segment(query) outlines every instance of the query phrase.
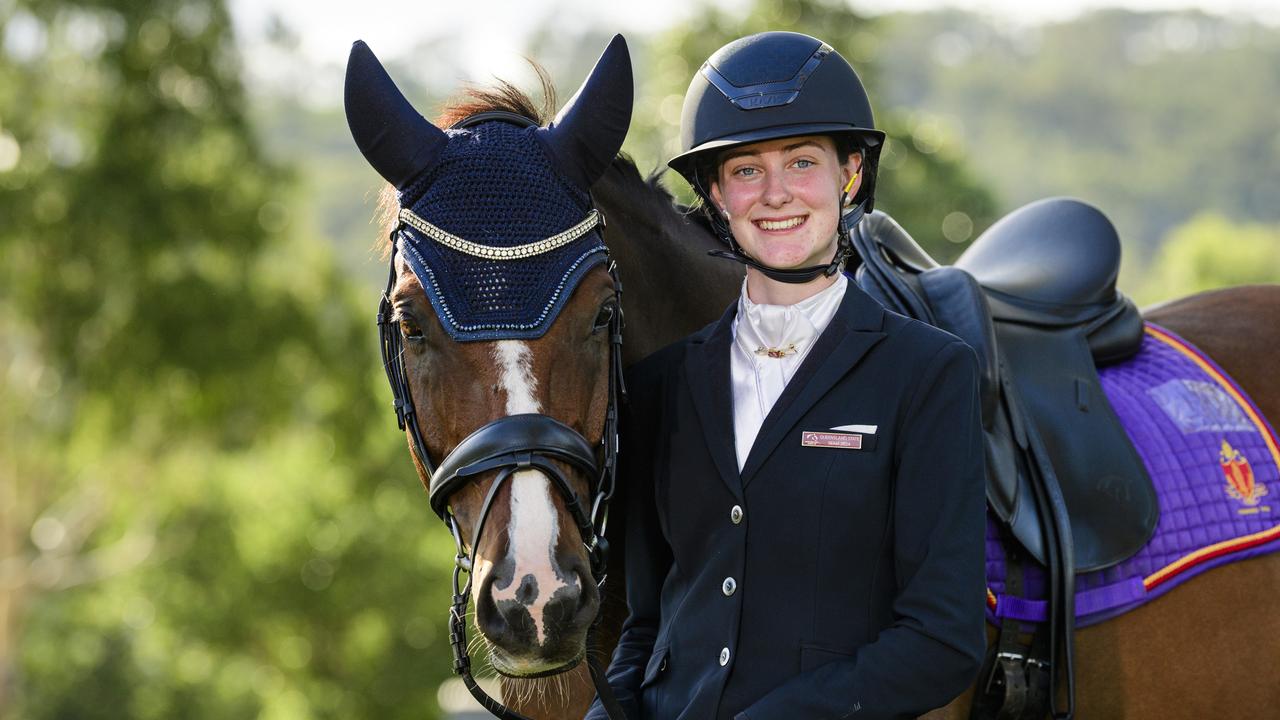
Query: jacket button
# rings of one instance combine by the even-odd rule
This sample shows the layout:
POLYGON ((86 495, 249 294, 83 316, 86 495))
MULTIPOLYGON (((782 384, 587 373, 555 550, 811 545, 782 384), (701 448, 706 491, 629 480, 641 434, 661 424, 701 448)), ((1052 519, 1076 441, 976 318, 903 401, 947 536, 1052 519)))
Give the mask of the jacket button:
POLYGON ((721 650, 719 657, 719 663, 721 666, 725 666, 728 664, 730 656, 730 649, 726 647, 721 650))
POLYGON ((736 590, 737 586, 735 579, 732 577, 726 577, 722 584, 722 591, 725 596, 732 596, 736 590))
POLYGON ((742 507, 735 505, 731 508, 730 515, 731 522, 736 525, 742 521, 744 513, 742 507))

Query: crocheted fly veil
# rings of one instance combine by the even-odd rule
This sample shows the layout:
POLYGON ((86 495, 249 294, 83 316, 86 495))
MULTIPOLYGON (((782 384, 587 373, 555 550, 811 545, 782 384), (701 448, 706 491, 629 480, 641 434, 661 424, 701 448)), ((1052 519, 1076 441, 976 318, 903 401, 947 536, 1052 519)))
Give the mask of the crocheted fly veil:
POLYGON ((629 124, 631 107, 631 72, 624 41, 615 37, 577 94, 546 127, 536 127, 532 121, 504 112, 481 113, 445 131, 435 127, 414 110, 364 43, 354 44, 348 66, 345 97, 348 121, 358 146, 373 167, 397 188, 401 210, 395 236, 396 250, 418 277, 444 328, 455 341, 538 338, 546 332, 583 276, 609 257, 600 233, 602 218, 592 205, 588 190, 618 152, 629 124))

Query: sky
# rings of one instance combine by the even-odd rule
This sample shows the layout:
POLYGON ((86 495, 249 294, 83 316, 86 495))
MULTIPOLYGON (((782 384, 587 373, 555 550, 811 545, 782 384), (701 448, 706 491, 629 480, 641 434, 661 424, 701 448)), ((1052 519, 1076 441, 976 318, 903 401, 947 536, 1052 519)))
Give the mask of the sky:
MULTIPOLYGON (((692 0, 643 0, 639 2, 608 2, 604 0, 481 0, 447 2, 415 0, 360 0, 350 3, 318 4, 311 0, 229 0, 239 37, 247 51, 251 73, 269 73, 273 59, 265 47, 266 30, 272 17, 280 18, 295 36, 299 51, 310 63, 344 65, 351 41, 362 38, 384 59, 400 57, 417 44, 428 40, 448 38, 455 42, 474 81, 495 76, 508 77, 523 72, 524 62, 520 55, 526 32, 551 17, 573 37, 582 29, 593 26, 640 34, 656 31, 690 16, 697 3, 692 0)), ((957 4, 1019 25, 1070 18, 1088 9, 1119 6, 1139 10, 1198 8, 1215 13, 1247 16, 1280 25, 1280 1, 1274 0, 1077 0, 977 0, 960 3, 935 0, 865 0, 852 3, 868 15, 899 10, 922 10, 957 4)), ((729 10, 749 5, 751 0, 704 0, 729 10)))

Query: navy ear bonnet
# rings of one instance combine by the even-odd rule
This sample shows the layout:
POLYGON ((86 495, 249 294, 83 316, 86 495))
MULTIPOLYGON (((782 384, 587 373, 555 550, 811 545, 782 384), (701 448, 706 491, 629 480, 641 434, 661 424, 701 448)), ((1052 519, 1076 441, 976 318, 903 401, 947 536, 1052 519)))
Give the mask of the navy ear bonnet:
POLYGON ((598 231, 593 230, 557 248, 524 257, 514 256, 519 248, 537 243, 577 226, 593 211, 590 196, 557 174, 534 136, 535 129, 497 120, 461 130, 452 130, 436 166, 400 192, 403 222, 397 233, 398 249, 418 277, 447 332, 456 340, 530 339, 543 336, 586 271, 607 260, 607 251, 598 231), (487 249, 508 249, 513 257, 482 258, 429 236, 414 224, 415 216, 458 238, 485 247, 469 249, 488 255, 487 249))
POLYGON ((545 129, 509 113, 480 114, 442 131, 412 110, 363 42, 353 46, 347 74, 346 100, 348 120, 358 146, 376 170, 397 187, 400 212, 395 246, 420 281, 445 330, 456 341, 538 338, 545 334, 586 272, 609 259, 600 231, 604 219, 594 209, 588 189, 611 162, 624 140, 631 113, 631 73, 624 40, 616 36, 578 93, 545 129))

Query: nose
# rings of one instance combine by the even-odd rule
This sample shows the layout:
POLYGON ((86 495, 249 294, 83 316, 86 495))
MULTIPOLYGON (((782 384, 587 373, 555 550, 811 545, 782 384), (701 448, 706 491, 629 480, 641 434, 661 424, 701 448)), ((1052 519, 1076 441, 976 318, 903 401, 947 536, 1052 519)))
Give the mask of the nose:
POLYGON ((476 625, 494 647, 490 659, 498 670, 519 676, 561 668, 582 654, 586 631, 599 607, 598 591, 591 579, 587 555, 574 523, 567 520, 564 504, 553 492, 549 479, 540 470, 518 470, 510 479, 509 511, 504 532, 494 532, 480 542, 479 555, 496 560, 479 574, 473 597, 476 607, 476 625))
POLYGON ((524 572, 510 559, 495 566, 481 582, 475 597, 477 626, 490 642, 502 649, 506 655, 519 662, 552 665, 562 664, 579 655, 586 630, 594 619, 599 606, 599 593, 591 577, 584 551, 568 557, 557 557, 555 576, 562 581, 551 588, 532 573, 524 572))
POLYGON ((763 204, 770 207, 780 207, 791 200, 791 195, 783 173, 777 172, 771 172, 766 174, 762 197, 763 204))

